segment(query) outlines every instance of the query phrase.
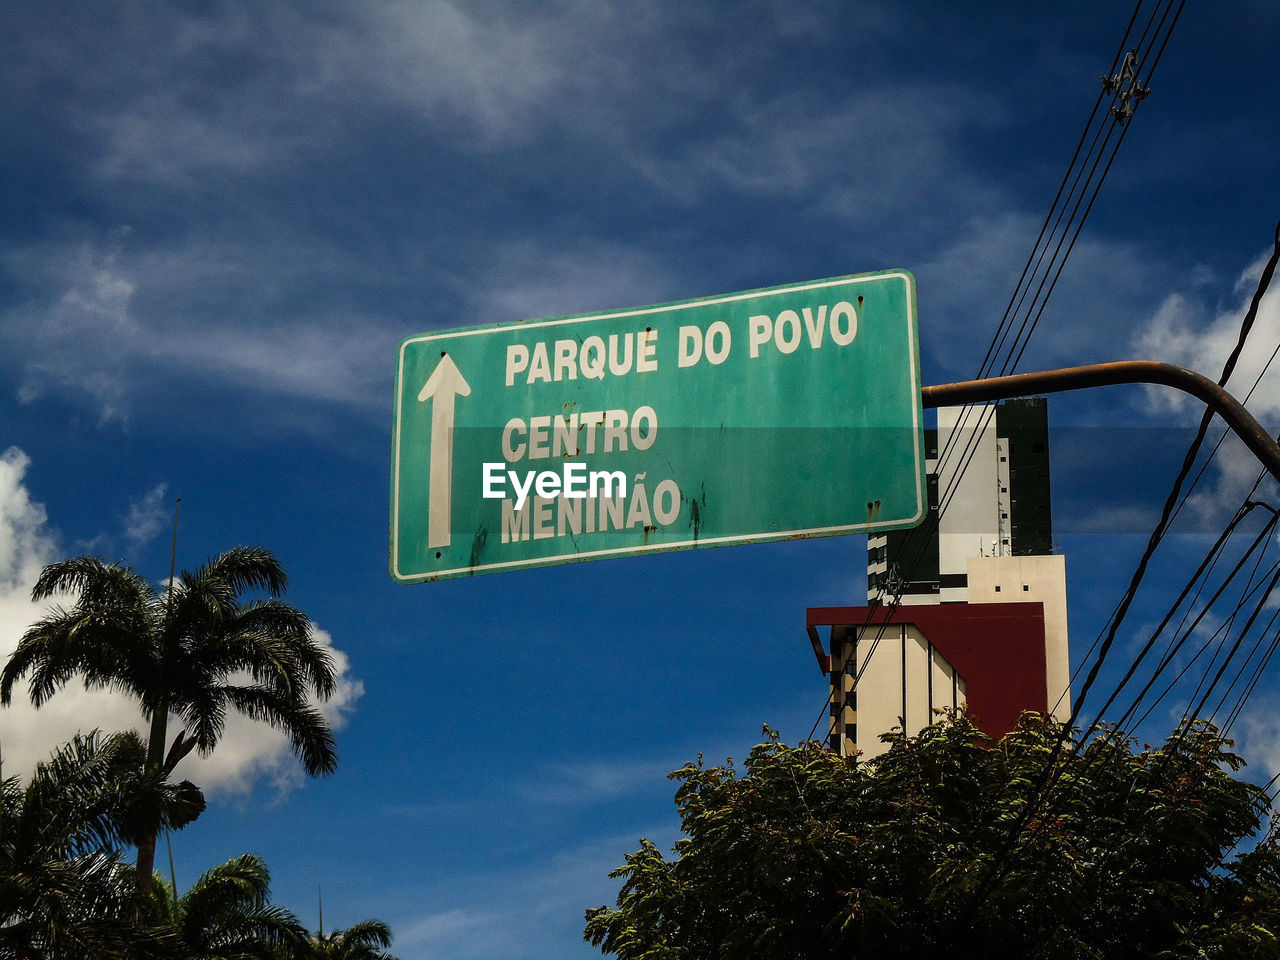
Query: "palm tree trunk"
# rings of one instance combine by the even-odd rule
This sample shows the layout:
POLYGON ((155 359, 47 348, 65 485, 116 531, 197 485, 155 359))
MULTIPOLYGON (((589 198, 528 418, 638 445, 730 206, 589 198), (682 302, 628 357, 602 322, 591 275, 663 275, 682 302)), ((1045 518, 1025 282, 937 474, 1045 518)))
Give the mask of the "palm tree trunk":
MULTIPOLYGON (((153 802, 143 802, 142 809, 144 819, 138 841, 138 854, 136 866, 137 894, 140 909, 150 895, 153 879, 155 851, 160 813, 159 809, 152 810, 153 802)), ((162 769, 164 761, 165 741, 167 733, 167 703, 162 699, 152 710, 146 766, 146 774, 156 774, 162 769)))

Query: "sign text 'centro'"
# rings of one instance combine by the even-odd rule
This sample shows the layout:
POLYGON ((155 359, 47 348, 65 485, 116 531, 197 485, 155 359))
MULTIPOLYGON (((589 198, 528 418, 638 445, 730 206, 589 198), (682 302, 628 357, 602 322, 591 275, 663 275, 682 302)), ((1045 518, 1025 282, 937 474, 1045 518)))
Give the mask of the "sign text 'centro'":
POLYGON ((677 303, 425 334, 402 343, 397 374, 392 488, 391 574, 403 583, 636 553, 909 527, 925 516, 915 285, 910 273, 895 271, 824 280, 677 303))

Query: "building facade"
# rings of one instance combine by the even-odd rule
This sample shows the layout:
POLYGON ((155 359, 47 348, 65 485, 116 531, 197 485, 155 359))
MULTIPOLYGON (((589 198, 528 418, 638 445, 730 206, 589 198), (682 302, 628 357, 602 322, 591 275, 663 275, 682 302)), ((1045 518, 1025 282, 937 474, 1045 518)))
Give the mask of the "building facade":
POLYGON ((996 736, 1009 730, 1024 710, 1069 714, 1069 668, 1064 557, 1053 553, 1047 407, 1044 397, 1005 401, 984 417, 980 408, 939 408, 936 430, 927 430, 929 514, 919 528, 868 537, 867 606, 809 610, 808 630, 820 663, 831 682, 830 743, 835 750, 873 756, 886 749, 879 736, 898 725, 913 733, 934 720, 938 710, 965 706, 985 731, 996 736), (825 651, 817 629, 829 628, 825 651))

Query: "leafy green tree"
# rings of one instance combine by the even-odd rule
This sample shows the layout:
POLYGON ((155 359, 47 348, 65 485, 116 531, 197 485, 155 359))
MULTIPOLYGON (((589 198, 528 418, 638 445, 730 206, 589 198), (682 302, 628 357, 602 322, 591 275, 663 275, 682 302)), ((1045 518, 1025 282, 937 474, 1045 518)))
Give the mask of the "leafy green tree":
POLYGON ((119 848, 137 839, 139 797, 158 810, 161 826, 178 828, 194 819, 204 807, 203 796, 190 782, 171 784, 144 771, 145 748, 135 733, 104 736, 95 733, 77 737, 38 766, 24 787, 15 776, 0 783, 0 958, 70 958, 167 955, 173 943, 162 931, 135 923, 132 873, 120 863, 119 848))
POLYGON ((389 926, 377 920, 367 920, 346 928, 326 934, 318 932, 311 936, 305 956, 308 960, 396 960, 387 950, 391 944, 391 934, 389 926))
POLYGON ((269 873, 263 861, 253 854, 245 854, 206 871, 184 895, 176 898, 167 883, 162 883, 159 895, 153 895, 153 920, 171 928, 180 943, 180 953, 187 960, 272 960, 281 956, 294 957, 302 953, 306 946, 306 932, 291 912, 271 902, 269 873))
MULTIPOLYGON (((38 707, 77 675, 87 687, 121 690, 136 698, 150 727, 146 763, 149 773, 162 779, 194 748, 208 755, 220 739, 229 709, 284 730, 309 774, 330 774, 336 767, 336 751, 331 729, 309 697, 328 698, 335 688, 335 667, 329 655, 314 639, 307 616, 279 599, 288 581, 275 556, 262 548, 237 546, 193 572, 184 571, 171 591, 159 591, 131 568, 84 555, 45 567, 32 592, 35 601, 69 593, 76 597, 71 609, 56 608, 27 631, 0 675, 0 702, 11 702, 13 683, 28 674, 31 701, 38 707), (174 714, 184 726, 166 753, 168 715, 174 714), (241 596, 253 590, 267 595, 246 601, 241 596)), ((137 811, 142 827, 137 838, 139 895, 144 897, 152 877, 160 814, 153 801, 137 811)))
POLYGON ((706 767, 700 760, 673 773, 683 833, 670 860, 646 840, 612 876, 623 880, 616 907, 588 910, 585 939, 622 960, 746 960, 870 957, 1079 958, 1270 957, 1280 955, 1280 850, 1270 833, 1253 851, 1233 857, 1231 852, 1259 829, 1270 808, 1263 792, 1233 777, 1241 762, 1211 727, 1196 724, 1158 747, 1141 749, 1117 736, 1095 735, 1074 755, 1054 748, 1072 733, 1051 719, 1029 714, 1000 742, 991 742, 961 713, 929 727, 916 736, 891 735, 889 752, 869 761, 840 757, 812 743, 795 749, 771 740, 752 749, 742 776, 732 765, 706 767), (1050 759, 1057 779, 1044 803, 1029 809, 1050 759))

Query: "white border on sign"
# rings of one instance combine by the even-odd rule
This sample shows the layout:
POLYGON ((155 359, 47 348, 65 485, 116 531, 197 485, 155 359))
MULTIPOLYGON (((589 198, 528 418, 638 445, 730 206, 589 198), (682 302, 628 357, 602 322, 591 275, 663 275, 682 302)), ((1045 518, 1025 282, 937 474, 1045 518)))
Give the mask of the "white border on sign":
MULTIPOLYGON (((406 349, 412 344, 506 331, 516 326, 531 329, 606 319, 615 319, 696 308, 758 297, 898 278, 905 282, 909 354, 913 396, 920 397, 919 368, 915 298, 911 296, 913 277, 905 271, 888 271, 772 288, 766 288, 672 304, 663 304, 610 312, 528 321, 519 321, 424 334, 406 339, 400 346, 396 379, 397 390, 394 429, 391 534, 391 573, 398 583, 414 583, 482 572, 553 565, 604 557, 665 552, 703 545, 781 540, 790 537, 850 534, 915 526, 928 511, 922 496, 922 483, 915 484, 916 512, 912 518, 889 524, 857 524, 685 540, 674 543, 619 547, 587 552, 576 552, 405 575, 399 570, 399 494, 404 365, 406 349)), ((917 477, 923 476, 921 403, 912 404, 914 451, 917 477)))

